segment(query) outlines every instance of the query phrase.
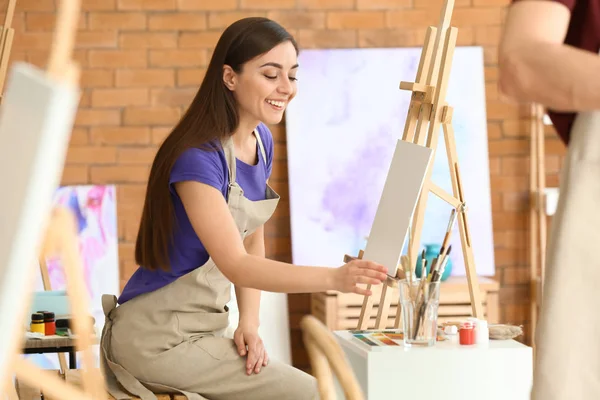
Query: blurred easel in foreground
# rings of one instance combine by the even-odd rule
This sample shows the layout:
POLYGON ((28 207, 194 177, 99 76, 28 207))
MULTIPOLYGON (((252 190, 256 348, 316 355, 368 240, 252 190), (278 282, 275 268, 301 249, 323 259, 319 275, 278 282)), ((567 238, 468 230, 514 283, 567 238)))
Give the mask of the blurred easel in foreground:
MULTIPOLYGON (((39 388, 50 397, 63 400, 106 400, 106 393, 100 369, 96 367, 92 349, 93 328, 89 316, 89 299, 84 282, 82 261, 79 249, 75 218, 67 209, 52 209, 52 199, 60 183, 71 133, 79 101, 79 69, 72 59, 72 52, 80 10, 80 0, 61 0, 47 70, 42 70, 28 63, 14 63, 7 80, 7 88, 0 110, 0 182, 12 182, 10 193, 2 198, 1 217, 3 228, 0 232, 0 311, 4 317, 0 320, 0 381, 6 394, 13 398, 17 397, 12 382, 12 377, 32 388, 39 388), (82 357, 82 388, 71 385, 51 371, 41 369, 20 355, 24 339, 24 323, 32 298, 34 273, 38 265, 37 260, 59 256, 63 263, 71 309, 73 330, 76 336, 76 347, 82 357)), ((2 30, 3 43, 12 36, 11 31, 2 30)))

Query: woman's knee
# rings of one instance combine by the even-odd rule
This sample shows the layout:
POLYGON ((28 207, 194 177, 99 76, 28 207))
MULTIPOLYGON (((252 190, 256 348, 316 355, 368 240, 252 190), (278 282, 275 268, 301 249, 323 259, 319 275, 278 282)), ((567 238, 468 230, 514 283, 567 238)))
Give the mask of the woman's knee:
POLYGON ((305 372, 295 368, 293 368, 294 371, 289 378, 289 382, 285 385, 291 390, 288 392, 290 395, 289 400, 314 400, 319 399, 317 380, 311 375, 305 372))

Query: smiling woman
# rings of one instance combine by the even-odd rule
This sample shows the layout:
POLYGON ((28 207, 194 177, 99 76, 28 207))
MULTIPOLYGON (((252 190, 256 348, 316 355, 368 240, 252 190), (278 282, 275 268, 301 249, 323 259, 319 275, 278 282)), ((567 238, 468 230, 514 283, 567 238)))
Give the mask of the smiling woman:
POLYGON ((265 259, 264 224, 274 212, 280 197, 268 184, 273 158, 273 140, 267 125, 279 123, 288 104, 295 97, 298 47, 289 33, 275 22, 264 18, 247 18, 236 22, 226 29, 219 40, 199 90, 185 114, 159 148, 152 166, 134 255, 139 267, 127 284, 119 299, 109 295, 102 297, 106 320, 101 343, 111 393, 116 398, 125 398, 122 389, 145 400, 154 398, 151 391, 181 392, 190 398, 257 399, 317 399, 317 386, 313 377, 286 364, 270 361, 258 333, 260 290, 284 293, 319 292, 329 290, 370 294, 358 284, 378 284, 386 278, 385 267, 365 260, 355 260, 338 268, 299 266, 265 259), (240 321, 232 337, 227 337, 232 283, 234 285, 240 321))

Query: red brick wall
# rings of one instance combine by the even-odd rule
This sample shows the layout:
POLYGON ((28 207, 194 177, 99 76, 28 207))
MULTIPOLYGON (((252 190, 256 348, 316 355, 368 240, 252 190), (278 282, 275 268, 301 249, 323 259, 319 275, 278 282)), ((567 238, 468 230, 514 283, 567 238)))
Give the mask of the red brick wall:
MULTIPOLYGON (((192 98, 201 79, 213 46, 224 27, 236 19, 251 15, 269 16, 288 27, 303 48, 422 46, 426 25, 436 25, 442 1, 433 0, 83 0, 75 56, 83 68, 82 82, 83 94, 63 176, 62 184, 110 183, 118 186, 118 214, 120 249, 121 285, 125 282, 135 269, 133 261, 133 242, 138 224, 149 166, 158 145, 192 98)), ((499 99, 497 91, 497 49, 508 0, 457 0, 452 24, 459 28, 458 45, 480 45, 484 47, 489 147, 497 276, 501 284, 502 321, 528 325, 528 252, 527 223, 529 154, 527 108, 507 104, 499 99)), ((17 10, 13 25, 16 31, 12 59, 43 65, 47 58, 54 18, 55 0, 17 0, 17 10)), ((277 142, 272 183, 283 197, 280 207, 266 230, 268 257, 290 261, 290 238, 285 129, 284 124, 272 128, 277 142)), ((309 296, 295 295, 289 297, 295 364, 304 367, 308 365, 297 328, 298 319, 309 311, 309 296)), ((548 185, 556 185, 564 148, 552 133, 548 132, 547 151, 548 185)), ((7 0, 1 0, 3 10, 7 0)))

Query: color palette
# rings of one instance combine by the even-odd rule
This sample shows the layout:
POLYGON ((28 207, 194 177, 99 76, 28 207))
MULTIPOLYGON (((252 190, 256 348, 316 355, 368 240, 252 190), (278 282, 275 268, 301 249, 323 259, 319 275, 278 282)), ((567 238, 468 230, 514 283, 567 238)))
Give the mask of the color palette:
POLYGON ((354 330, 349 332, 357 339, 366 344, 370 346, 398 346, 402 344, 400 343, 403 339, 403 333, 398 331, 378 331, 358 330, 354 330))
POLYGON ((369 339, 363 335, 361 334, 354 334, 353 336, 363 342, 371 346, 377 346, 379 345, 375 342, 369 339))
MULTIPOLYGON (((372 347, 400 346, 403 345, 403 341, 404 335, 402 331, 396 330, 384 330, 380 331, 368 330, 350 330, 349 332, 359 341, 372 347)), ((444 336, 438 335, 436 339, 438 341, 444 341, 448 339, 444 336)))

